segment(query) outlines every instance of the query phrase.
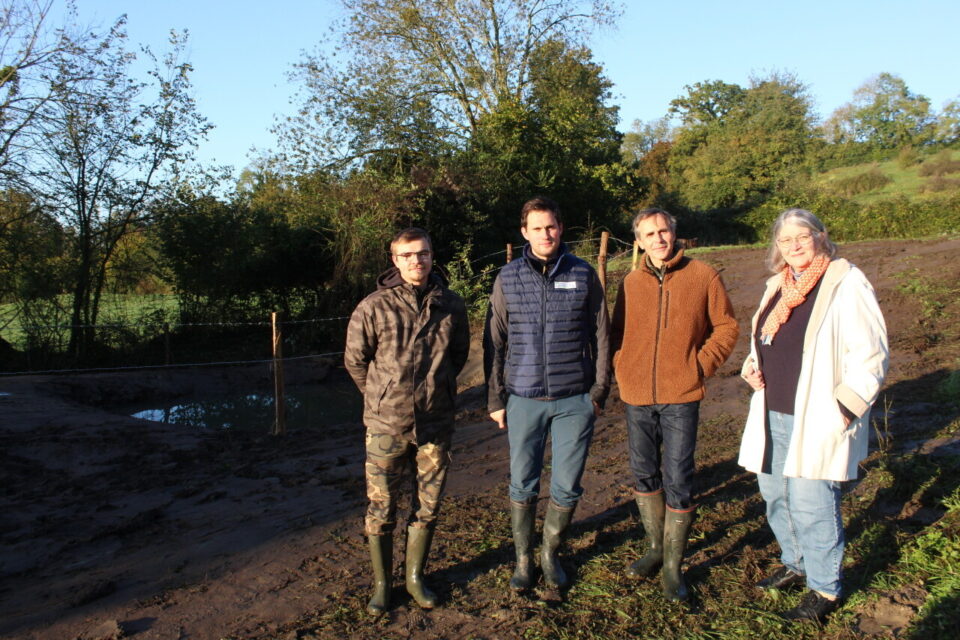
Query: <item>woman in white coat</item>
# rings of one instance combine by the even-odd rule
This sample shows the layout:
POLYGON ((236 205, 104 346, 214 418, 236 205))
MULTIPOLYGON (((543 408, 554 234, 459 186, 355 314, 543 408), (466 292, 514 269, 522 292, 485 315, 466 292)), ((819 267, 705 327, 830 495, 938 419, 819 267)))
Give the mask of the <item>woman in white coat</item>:
POLYGON ((836 254, 837 250, 820 219, 804 209, 788 209, 774 221, 768 265, 775 275, 770 278, 752 323, 750 354, 742 367, 741 375, 754 390, 740 450, 739 464, 756 473, 770 525, 781 548, 781 566, 756 585, 762 589, 783 588, 806 583, 808 590, 798 606, 782 613, 785 618, 822 620, 840 604, 844 536, 840 510, 840 482, 857 478, 858 463, 867 456, 870 409, 876 399, 888 367, 888 348, 885 324, 873 290, 862 271, 836 254))

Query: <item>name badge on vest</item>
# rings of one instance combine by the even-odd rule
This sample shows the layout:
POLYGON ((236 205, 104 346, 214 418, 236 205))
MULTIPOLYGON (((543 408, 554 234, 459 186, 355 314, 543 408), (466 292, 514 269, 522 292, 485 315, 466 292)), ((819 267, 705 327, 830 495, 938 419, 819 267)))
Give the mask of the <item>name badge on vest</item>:
POLYGON ((577 281, 558 281, 554 283, 555 289, 577 289, 577 281))

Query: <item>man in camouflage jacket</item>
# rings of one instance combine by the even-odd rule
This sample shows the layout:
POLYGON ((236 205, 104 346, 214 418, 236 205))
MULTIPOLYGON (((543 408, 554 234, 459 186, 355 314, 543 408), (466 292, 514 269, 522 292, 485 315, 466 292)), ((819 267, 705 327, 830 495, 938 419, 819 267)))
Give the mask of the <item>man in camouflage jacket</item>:
POLYGON ((365 298, 354 311, 348 327, 344 363, 365 399, 363 417, 366 428, 366 475, 369 503, 365 523, 375 575, 374 592, 367 609, 378 616, 388 608, 392 570, 392 534, 396 524, 397 500, 406 471, 415 468, 415 482, 407 535, 406 566, 406 589, 422 607, 431 608, 436 605, 436 597, 422 582, 423 567, 430 545, 449 462, 457 386, 456 378, 466 363, 469 350, 469 329, 464 300, 447 288, 438 275, 432 272, 432 245, 427 232, 415 227, 399 232, 390 245, 394 266, 378 278, 378 290, 365 298))

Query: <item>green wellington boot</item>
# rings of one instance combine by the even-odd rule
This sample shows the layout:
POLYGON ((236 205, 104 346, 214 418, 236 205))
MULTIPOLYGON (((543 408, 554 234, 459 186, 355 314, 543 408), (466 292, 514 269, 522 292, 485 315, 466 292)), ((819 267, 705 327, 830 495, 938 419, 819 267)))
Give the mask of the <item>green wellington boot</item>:
POLYGON ((668 600, 677 601, 686 601, 689 597, 689 591, 680 567, 684 554, 690 529, 694 518, 694 512, 677 512, 669 510, 666 513, 664 529, 664 555, 661 579, 663 593, 668 600))
POLYGON ((392 582, 392 554, 393 540, 392 533, 385 535, 369 535, 368 540, 374 575, 373 594, 367 605, 368 612, 374 615, 380 615, 386 612, 389 605, 392 582))
POLYGON ((525 591, 533 586, 534 567, 533 550, 533 539, 536 509, 536 502, 524 504, 511 501, 511 524, 516 553, 516 569, 510 581, 510 588, 516 591, 525 591))
POLYGON ((544 578, 547 587, 558 589, 565 587, 568 583, 567 577, 557 558, 557 551, 562 539, 562 535, 568 527, 572 519, 574 508, 562 508, 556 505, 551 501, 547 509, 543 527, 543 542, 541 550, 541 568, 544 578))
POLYGON ((665 512, 665 498, 664 491, 649 495, 636 495, 636 501, 646 536, 647 548, 645 555, 629 565, 625 573, 631 578, 648 577, 655 575, 660 569, 663 563, 663 547, 665 512))
POLYGON ((425 586, 423 579, 424 567, 433 536, 433 529, 408 526, 407 531, 407 540, 405 564, 406 588, 408 592, 421 607, 428 609, 435 608, 437 601, 437 596, 425 586))

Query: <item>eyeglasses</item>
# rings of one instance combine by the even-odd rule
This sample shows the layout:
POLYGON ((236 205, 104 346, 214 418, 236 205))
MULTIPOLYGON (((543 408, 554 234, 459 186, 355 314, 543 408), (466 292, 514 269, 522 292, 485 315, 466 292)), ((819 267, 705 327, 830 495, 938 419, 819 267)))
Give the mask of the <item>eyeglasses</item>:
POLYGON ((811 243, 813 239, 813 235, 809 233, 798 234, 796 237, 790 237, 778 238, 776 241, 780 247, 789 247, 797 243, 801 245, 807 245, 811 243))
POLYGON ((396 254, 394 254, 396 258, 409 262, 410 260, 415 259, 418 261, 425 261, 430 259, 432 252, 428 250, 417 252, 407 252, 396 254))

